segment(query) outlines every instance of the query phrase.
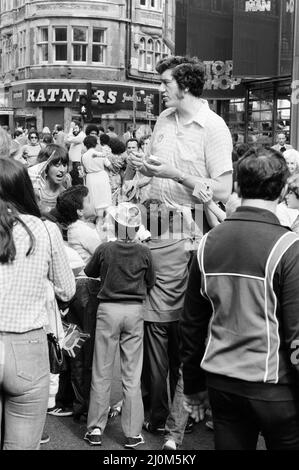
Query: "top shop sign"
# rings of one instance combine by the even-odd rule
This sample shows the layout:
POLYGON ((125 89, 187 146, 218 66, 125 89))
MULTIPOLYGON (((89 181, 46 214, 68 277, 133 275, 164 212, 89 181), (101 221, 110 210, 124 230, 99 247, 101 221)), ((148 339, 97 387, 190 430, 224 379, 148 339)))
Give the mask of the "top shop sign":
POLYGON ((245 1, 245 12, 271 12, 271 1, 269 0, 268 1, 264 0, 248 0, 250 1, 245 1))

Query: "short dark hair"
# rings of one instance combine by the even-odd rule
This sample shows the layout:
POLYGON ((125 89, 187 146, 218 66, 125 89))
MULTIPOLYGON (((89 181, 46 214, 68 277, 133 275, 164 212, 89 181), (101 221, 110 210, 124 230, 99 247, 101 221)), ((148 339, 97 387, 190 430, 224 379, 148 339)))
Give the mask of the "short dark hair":
POLYGON ((138 149, 139 147, 139 142, 137 138, 131 138, 127 140, 126 144, 126 148, 127 148, 129 143, 132 142, 136 142, 137 144, 138 149))
POLYGON ((86 136, 89 136, 91 132, 96 131, 97 135, 99 134, 99 129, 97 125, 95 124, 91 124, 87 125, 85 132, 86 136))
POLYGON ((113 129, 115 129, 113 125, 109 125, 108 128, 108 130, 113 131, 115 130, 113 129))
POLYGON ((105 133, 103 134, 101 134, 99 138, 100 138, 100 141, 101 145, 109 145, 110 139, 110 137, 105 133))
POLYGON ((81 130, 82 128, 82 124, 79 120, 75 120, 74 122, 75 126, 78 126, 81 130))
POLYGON ((14 137, 15 138, 20 137, 18 136, 23 135, 23 132, 19 130, 16 130, 13 135, 14 137))
POLYGON ((236 167, 237 175, 237 180, 241 197, 245 199, 261 199, 270 201, 274 201, 278 199, 287 181, 289 174, 288 168, 284 158, 280 153, 272 149, 258 148, 253 148, 246 153, 237 163, 236 167))
POLYGON ((53 156, 49 164, 46 169, 46 172, 50 166, 55 165, 60 162, 61 162, 67 166, 69 162, 69 158, 67 150, 63 147, 59 145, 55 144, 50 144, 45 147, 41 149, 39 153, 37 158, 37 162, 40 163, 47 161, 50 157, 52 154, 53 156))
POLYGON ((57 131, 63 131, 63 126, 61 125, 57 125, 56 128, 57 131))
POLYGON ((30 130, 28 134, 28 138, 30 141, 30 139, 33 134, 36 135, 38 140, 39 140, 39 135, 37 131, 38 130, 30 130))
POLYGON ((97 146, 97 137, 90 135, 88 135, 83 141, 83 143, 87 149, 94 148, 97 146))
POLYGON ((147 228, 151 233, 153 239, 158 236, 160 236, 168 230, 170 234, 173 230, 174 214, 180 213, 175 209, 171 209, 167 207, 165 203, 160 200, 156 199, 146 199, 142 204, 146 210, 147 228), (154 219, 157 225, 151 226, 151 218, 154 214, 154 219))
POLYGON ((125 144, 119 139, 114 138, 110 139, 109 145, 113 154, 118 155, 120 155, 125 152, 126 148, 125 144))
POLYGON ((204 64, 196 57, 182 56, 171 56, 164 59, 162 59, 157 63, 156 68, 157 71, 160 75, 164 72, 169 69, 173 69, 172 74, 173 77, 176 81, 180 89, 183 90, 188 89, 191 94, 196 97, 200 97, 202 94, 204 86, 206 80, 206 76, 204 64))
POLYGON ((98 127, 99 131, 106 133, 105 132, 104 127, 102 126, 100 126, 98 127))
POLYGON ((52 135, 47 133, 47 135, 46 133, 43 137, 43 140, 42 140, 44 144, 52 144, 53 142, 53 137, 52 135))
POLYGON ((88 194, 88 188, 82 185, 77 185, 67 189, 58 196, 56 204, 56 209, 58 213, 58 218, 59 222, 68 225, 77 221, 79 217, 77 211, 83 209, 83 203, 84 199, 88 194))

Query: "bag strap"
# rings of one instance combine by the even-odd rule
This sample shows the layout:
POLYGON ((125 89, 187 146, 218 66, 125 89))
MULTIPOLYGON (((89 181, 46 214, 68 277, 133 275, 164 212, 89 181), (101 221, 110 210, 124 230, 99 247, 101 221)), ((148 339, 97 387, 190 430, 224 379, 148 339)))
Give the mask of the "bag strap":
MULTIPOLYGON (((53 284, 55 284, 54 280, 54 276, 53 259, 53 249, 51 237, 48 229, 44 221, 43 220, 43 224, 47 232, 50 244, 51 256, 52 275, 53 280, 53 284)), ((54 298, 55 317, 56 329, 56 338, 58 338, 58 331, 57 312, 57 307, 56 298, 54 298)))

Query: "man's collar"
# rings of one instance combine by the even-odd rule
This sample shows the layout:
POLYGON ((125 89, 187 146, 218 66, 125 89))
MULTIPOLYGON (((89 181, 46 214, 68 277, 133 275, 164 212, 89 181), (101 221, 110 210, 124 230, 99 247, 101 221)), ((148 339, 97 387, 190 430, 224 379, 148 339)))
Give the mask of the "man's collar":
MULTIPOLYGON (((207 111, 210 110, 207 100, 200 98, 201 105, 198 111, 186 125, 191 123, 194 122, 198 124, 202 127, 204 127, 207 119, 207 111)), ((166 116, 170 116, 172 114, 177 114, 178 116, 176 108, 172 107, 164 111, 164 112, 166 116)))
POLYGON ((237 208, 237 209, 227 220, 243 220, 259 222, 276 225, 281 225, 279 220, 276 215, 272 212, 266 209, 249 206, 242 206, 237 208))

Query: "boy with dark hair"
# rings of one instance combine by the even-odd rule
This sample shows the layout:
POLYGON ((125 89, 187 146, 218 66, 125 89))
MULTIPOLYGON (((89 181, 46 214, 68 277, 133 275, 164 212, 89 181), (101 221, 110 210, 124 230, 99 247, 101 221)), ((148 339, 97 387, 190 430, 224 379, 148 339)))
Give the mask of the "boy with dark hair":
POLYGON ((100 303, 98 311, 94 354, 92 372, 92 379, 87 427, 88 431, 83 438, 91 445, 101 445, 101 437, 106 426, 109 410, 110 395, 116 351, 119 345, 123 390, 123 402, 121 419, 123 431, 126 437, 125 447, 132 448, 144 443, 141 432, 144 415, 140 384, 143 355, 143 304, 147 291, 151 289, 155 282, 155 277, 151 254, 149 248, 136 242, 136 234, 141 224, 141 214, 139 209, 136 205, 128 203, 122 203, 117 206, 109 209, 109 214, 115 222, 116 241, 104 243, 99 247, 85 268, 86 275, 94 277, 101 277, 101 286, 98 296, 100 303))

